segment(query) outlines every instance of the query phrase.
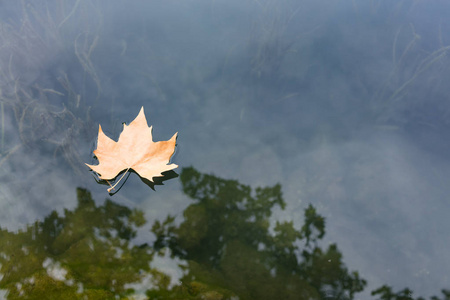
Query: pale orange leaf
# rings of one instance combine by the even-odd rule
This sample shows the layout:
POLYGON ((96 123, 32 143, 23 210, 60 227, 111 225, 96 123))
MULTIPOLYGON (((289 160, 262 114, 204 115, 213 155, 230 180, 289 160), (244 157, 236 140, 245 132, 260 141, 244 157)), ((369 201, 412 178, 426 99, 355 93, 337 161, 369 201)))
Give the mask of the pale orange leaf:
MULTIPOLYGON (((117 142, 106 136, 99 124, 99 130, 97 148, 94 153, 99 161, 98 165, 85 164, 98 174, 100 179, 105 180, 110 180, 115 178, 122 171, 132 169, 143 178, 153 181, 153 177, 163 176, 162 173, 177 168, 177 164, 168 164, 174 152, 176 143, 177 133, 174 134, 170 140, 166 141, 153 142, 152 137, 152 126, 148 127, 143 106, 137 117, 128 125, 124 124, 123 130, 117 142)), ((112 187, 109 191, 115 187, 112 187)))

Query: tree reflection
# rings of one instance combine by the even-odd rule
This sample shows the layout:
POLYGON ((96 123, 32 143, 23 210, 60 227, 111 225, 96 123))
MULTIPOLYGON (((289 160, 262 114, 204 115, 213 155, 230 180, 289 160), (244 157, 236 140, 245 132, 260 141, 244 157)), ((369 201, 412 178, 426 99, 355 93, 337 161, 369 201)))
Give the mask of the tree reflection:
MULTIPOLYGON (((317 244, 325 233, 325 219, 317 214, 315 209, 311 204, 305 211, 305 223, 300 230, 295 229, 293 222, 277 222, 274 228, 274 234, 270 233, 270 218, 273 208, 277 205, 284 209, 285 205, 279 184, 272 187, 258 188, 254 191, 249 187, 234 180, 226 180, 210 175, 201 174, 193 168, 184 168, 180 176, 184 193, 193 199, 194 203, 184 211, 184 221, 178 226, 174 226, 174 218, 170 216, 163 222, 154 222, 153 231, 157 237, 153 247, 157 250, 169 247, 173 255, 188 261, 187 273, 182 279, 183 285, 172 291, 171 296, 198 297, 201 290, 208 290, 218 286, 227 290, 221 292, 224 297, 237 296, 241 299, 352 299, 355 293, 363 290, 366 283, 356 272, 349 273, 342 262, 342 255, 334 244, 323 250, 317 244)), ((149 292, 149 296, 155 297, 155 293, 149 292)))
MULTIPOLYGON (((413 297, 413 291, 408 288, 406 288, 398 292, 393 292, 391 287, 386 285, 385 285, 373 291, 372 290, 372 295, 379 295, 379 300, 425 300, 425 298, 419 297, 417 298, 413 297)), ((450 300, 450 290, 443 289, 441 292, 442 292, 443 296, 443 298, 437 297, 438 296, 433 296, 429 299, 432 300, 450 300)))
POLYGON ((41 299, 77 299, 85 297, 89 299, 110 299, 116 295, 122 296, 127 295, 126 284, 138 281, 142 276, 142 272, 152 272, 157 275, 157 271, 150 269, 148 263, 152 258, 153 254, 149 251, 130 244, 129 240, 136 235, 135 226, 140 226, 145 223, 143 212, 136 210, 132 210, 108 200, 101 206, 97 207, 91 197, 90 193, 83 189, 77 189, 78 206, 72 211, 66 210, 63 217, 54 211, 41 222, 36 222, 25 229, 16 233, 9 232, 3 228, 0 232, 0 258, 2 278, 0 282, 0 288, 8 290, 8 299, 24 298, 41 299))
MULTIPOLYGON (((174 217, 169 216, 163 221, 155 221, 151 229, 157 238, 152 245, 136 245, 130 241, 136 236, 136 228, 145 224, 144 212, 119 205, 107 199, 102 206, 97 206, 86 189, 77 189, 78 206, 72 211, 65 210, 63 216, 54 211, 42 221, 37 222, 18 232, 0 229, 0 288, 7 291, 6 299, 110 299, 114 298, 131 299, 135 292, 131 287, 138 282, 149 299, 351 299, 366 286, 366 281, 358 276, 358 272, 349 272, 342 261, 342 255, 335 244, 322 249, 319 244, 325 233, 325 221, 311 204, 305 209, 303 227, 296 229, 293 222, 277 222, 271 226, 270 218, 275 205, 283 209, 285 205, 279 184, 271 187, 253 189, 234 180, 225 180, 212 175, 203 174, 192 168, 184 168, 180 177, 184 193, 195 201, 184 210, 184 221, 177 225, 174 217), (171 278, 150 265, 154 257, 169 250, 172 256, 183 260, 184 274, 178 284, 170 286, 171 278)), ((371 293, 381 300, 420 300, 424 298, 413 298, 412 291, 407 288, 396 293, 386 284, 371 293)), ((431 300, 450 300, 450 291, 443 290, 443 298, 432 297, 431 300)))

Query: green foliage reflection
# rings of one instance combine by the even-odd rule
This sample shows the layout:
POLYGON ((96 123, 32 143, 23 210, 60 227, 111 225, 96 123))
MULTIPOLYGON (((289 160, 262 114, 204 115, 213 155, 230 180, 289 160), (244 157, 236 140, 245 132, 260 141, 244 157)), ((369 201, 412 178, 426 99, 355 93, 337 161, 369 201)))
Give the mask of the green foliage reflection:
MULTIPOLYGON (((413 297, 413 291, 408 288, 406 288, 398 292, 393 292, 391 287, 386 285, 385 285, 373 291, 372 290, 372 295, 378 295, 378 300, 425 300, 425 298, 419 297, 417 298, 413 297)), ((443 298, 437 297, 438 296, 433 296, 429 299, 431 300, 450 300, 450 290, 442 289, 443 298)))
POLYGON ((79 299, 85 296, 89 299, 109 299, 115 295, 124 296, 131 291, 126 290, 125 284, 138 281, 142 276, 142 271, 151 272, 148 263, 152 258, 153 254, 149 251, 130 244, 129 240, 136 235, 134 227, 143 225, 145 221, 142 212, 125 207, 108 200, 100 207, 96 206, 89 192, 83 189, 77 189, 78 206, 72 211, 65 210, 64 216, 59 216, 57 212, 53 212, 41 222, 36 222, 25 229, 16 233, 10 232, 4 229, 0 230, 0 258, 2 278, 0 282, 0 288, 8 290, 8 299, 79 299))
MULTIPOLYGON (((212 287, 220 286, 228 291, 224 296, 237 296, 241 299, 323 299, 329 297, 336 299, 352 299, 355 293, 363 290, 366 283, 356 272, 349 273, 342 261, 342 256, 336 245, 330 245, 325 251, 318 246, 318 241, 325 235, 325 222, 311 204, 305 211, 305 223, 300 230, 295 229, 293 222, 277 222, 274 228, 274 234, 270 233, 270 218, 273 208, 277 205, 284 209, 285 205, 279 184, 272 187, 258 188, 254 191, 249 187, 234 180, 226 180, 210 175, 201 174, 193 168, 184 168, 180 176, 184 192, 195 201, 184 212, 184 222, 178 226, 174 226, 174 218, 170 216, 163 222, 154 222, 153 231, 158 237, 154 245, 155 250, 170 248, 173 255, 188 261, 188 271, 182 279, 184 289, 174 290, 172 295, 176 297, 177 293, 184 292, 183 296, 195 298, 198 294, 190 292, 189 287, 200 284, 212 287)), ((149 292, 150 297, 156 295, 149 292)))
MULTIPOLYGON (((178 224, 173 216, 169 216, 163 221, 154 221, 152 231, 157 236, 153 244, 136 245, 130 241, 136 236, 136 228, 146 224, 143 212, 131 209, 108 200, 98 207, 88 191, 83 189, 77 189, 78 206, 73 210, 67 210, 61 215, 54 211, 42 221, 38 221, 17 233, 0 228, 0 289, 7 292, 7 299, 133 299, 138 293, 131 287, 139 287, 140 294, 151 299, 351 299, 366 286, 366 281, 358 276, 358 272, 350 272, 344 265, 341 252, 334 243, 323 249, 319 243, 325 234, 325 220, 311 204, 304 211, 303 225, 297 230, 293 221, 271 224, 270 217, 275 206, 285 207, 280 185, 253 189, 234 180, 225 180, 212 175, 203 174, 192 168, 184 168, 180 177, 184 191, 194 202, 184 210, 184 220, 178 224), (178 284, 171 285, 171 278, 150 264, 157 255, 168 252, 174 257, 182 260, 184 273, 178 284)), ((423 298, 413 298, 411 290, 407 288, 398 292, 385 284, 371 294, 381 300, 423 300, 423 298)), ((431 297, 432 300, 450 299, 450 292, 443 289, 443 298, 431 297)))

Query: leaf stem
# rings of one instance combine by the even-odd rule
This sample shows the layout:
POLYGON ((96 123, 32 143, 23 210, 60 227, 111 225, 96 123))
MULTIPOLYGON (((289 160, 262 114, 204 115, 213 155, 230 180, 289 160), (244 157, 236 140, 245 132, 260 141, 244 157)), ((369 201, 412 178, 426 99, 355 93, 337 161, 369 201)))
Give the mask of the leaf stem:
POLYGON ((115 186, 120 182, 127 173, 128 172, 130 168, 128 168, 117 182, 112 186, 111 185, 108 180, 108 184, 110 184, 111 188, 107 189, 109 190, 106 191, 111 192, 111 190, 114 190, 115 186))

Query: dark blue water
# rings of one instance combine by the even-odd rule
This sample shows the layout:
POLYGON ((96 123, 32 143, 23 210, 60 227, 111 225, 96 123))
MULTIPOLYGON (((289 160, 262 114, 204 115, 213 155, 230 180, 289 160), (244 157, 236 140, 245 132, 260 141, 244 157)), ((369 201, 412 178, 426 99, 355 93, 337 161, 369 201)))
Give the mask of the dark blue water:
POLYGON ((443 299, 442 289, 450 289, 449 222, 450 168, 450 111, 449 94, 450 6, 446 1, 342 2, 310 1, 192 1, 178 2, 141 1, 122 3, 103 1, 28 1, 1 4, 0 59, 1 142, 0 149, 0 287, 3 298, 35 297, 106 299, 132 296, 155 299, 380 299, 414 299, 436 295, 443 299), (180 166, 162 184, 148 185, 132 172, 119 191, 111 195, 84 163, 93 164, 99 123, 106 134, 117 141, 124 122, 130 124, 143 105, 155 141, 167 140, 178 131, 177 149, 172 161, 180 166))

